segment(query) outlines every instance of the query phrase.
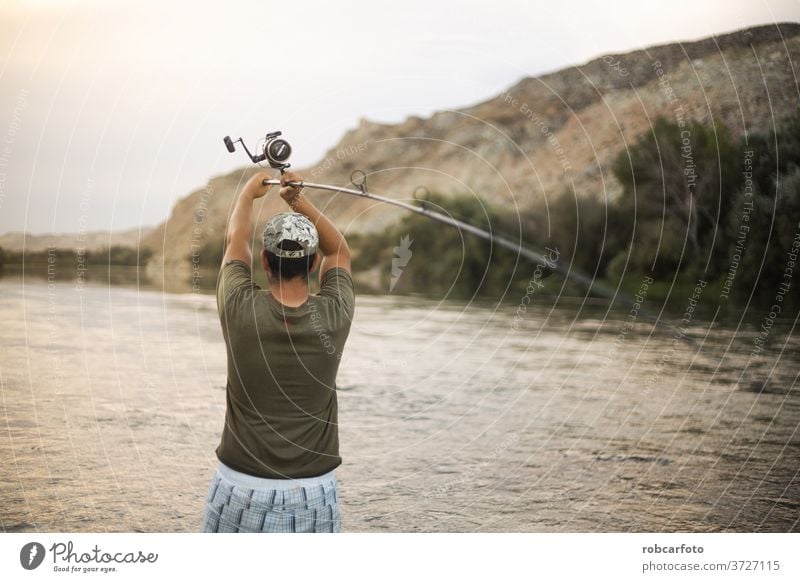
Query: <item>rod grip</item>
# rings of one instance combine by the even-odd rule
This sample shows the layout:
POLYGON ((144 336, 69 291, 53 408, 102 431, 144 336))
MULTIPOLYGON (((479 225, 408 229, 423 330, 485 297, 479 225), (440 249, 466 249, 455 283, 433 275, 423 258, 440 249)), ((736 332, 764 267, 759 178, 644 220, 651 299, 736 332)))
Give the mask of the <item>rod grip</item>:
MULTIPOLYGON (((261 181, 263 186, 272 185, 280 185, 280 180, 276 179, 265 179, 261 181)), ((287 184, 294 187, 304 187, 304 183, 302 181, 298 182, 296 181, 292 181, 287 184)))

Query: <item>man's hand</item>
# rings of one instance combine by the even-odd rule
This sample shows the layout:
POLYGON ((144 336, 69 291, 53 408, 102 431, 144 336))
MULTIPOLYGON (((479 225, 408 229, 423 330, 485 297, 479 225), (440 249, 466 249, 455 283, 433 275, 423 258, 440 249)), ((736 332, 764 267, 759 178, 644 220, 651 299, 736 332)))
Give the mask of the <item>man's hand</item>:
POLYGON ((273 178, 268 172, 258 172, 252 176, 245 185, 241 193, 248 196, 252 199, 257 199, 265 196, 272 187, 272 185, 264 185, 262 181, 273 178))
POLYGON ((280 179, 281 183, 280 196, 288 203, 290 207, 294 208, 296 202, 302 190, 302 187, 290 186, 288 182, 302 182, 302 177, 295 173, 291 172, 287 172, 282 174, 280 179))

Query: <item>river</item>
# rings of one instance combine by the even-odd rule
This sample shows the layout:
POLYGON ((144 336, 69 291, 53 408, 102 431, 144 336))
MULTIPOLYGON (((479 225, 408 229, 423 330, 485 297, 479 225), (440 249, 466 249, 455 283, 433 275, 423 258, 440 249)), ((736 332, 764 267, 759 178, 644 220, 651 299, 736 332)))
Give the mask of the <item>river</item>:
MULTIPOLYGON (((674 340, 674 332, 638 317, 634 327, 626 310, 532 301, 515 321, 518 303, 456 302, 404 297, 361 295, 338 379, 342 465, 338 470, 344 531, 558 532, 653 531, 800 531, 800 389, 798 385, 800 342, 792 319, 775 319, 762 352, 757 350, 760 323, 693 318, 687 330, 702 348, 674 340)), ((13 275, 0 279, 0 529, 7 531, 198 532, 224 414, 225 352, 212 294, 174 293, 129 285, 84 284, 13 275)))

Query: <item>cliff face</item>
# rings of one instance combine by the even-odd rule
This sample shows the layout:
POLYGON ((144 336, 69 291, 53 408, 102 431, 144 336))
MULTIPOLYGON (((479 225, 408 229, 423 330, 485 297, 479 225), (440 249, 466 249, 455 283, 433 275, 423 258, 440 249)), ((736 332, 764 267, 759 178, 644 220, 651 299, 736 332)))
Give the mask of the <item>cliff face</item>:
MULTIPOLYGON (((792 23, 748 29, 695 42, 669 44, 617 55, 610 55, 535 78, 526 78, 491 100, 463 109, 438 112, 426 119, 411 117, 399 124, 381 124, 365 121, 344 135, 317 165, 298 171, 309 181, 347 185, 352 170, 361 169, 368 175, 368 188, 376 193, 409 200, 418 186, 447 194, 472 191, 492 204, 524 208, 540 197, 554 197, 573 187, 578 196, 615 197, 620 190, 608 167, 615 156, 647 131, 656 116, 725 124, 736 137, 752 131, 763 131, 800 105, 797 64, 800 60, 800 24, 792 23)), ((211 180, 207 188, 191 194, 176 204, 169 219, 150 233, 143 242, 155 252, 150 268, 189 269, 191 252, 222 235, 236 188, 255 170, 249 167, 211 180)), ((381 229, 397 219, 402 211, 345 196, 309 193, 347 233, 381 229)), ((259 213, 259 226, 271 213, 285 209, 279 198, 268 196, 259 213)))

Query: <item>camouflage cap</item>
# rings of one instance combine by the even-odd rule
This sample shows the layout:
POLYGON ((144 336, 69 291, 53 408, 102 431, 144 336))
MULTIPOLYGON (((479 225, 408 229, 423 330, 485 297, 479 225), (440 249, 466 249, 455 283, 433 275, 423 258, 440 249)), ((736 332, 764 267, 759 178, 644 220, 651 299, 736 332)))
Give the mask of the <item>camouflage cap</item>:
POLYGON ((281 258, 302 258, 317 252, 319 241, 319 237, 315 225, 305 216, 299 213, 285 212, 274 215, 268 220, 264 229, 263 238, 264 249, 281 258), (284 241, 292 241, 297 243, 301 246, 301 250, 283 250, 279 245, 284 241))

